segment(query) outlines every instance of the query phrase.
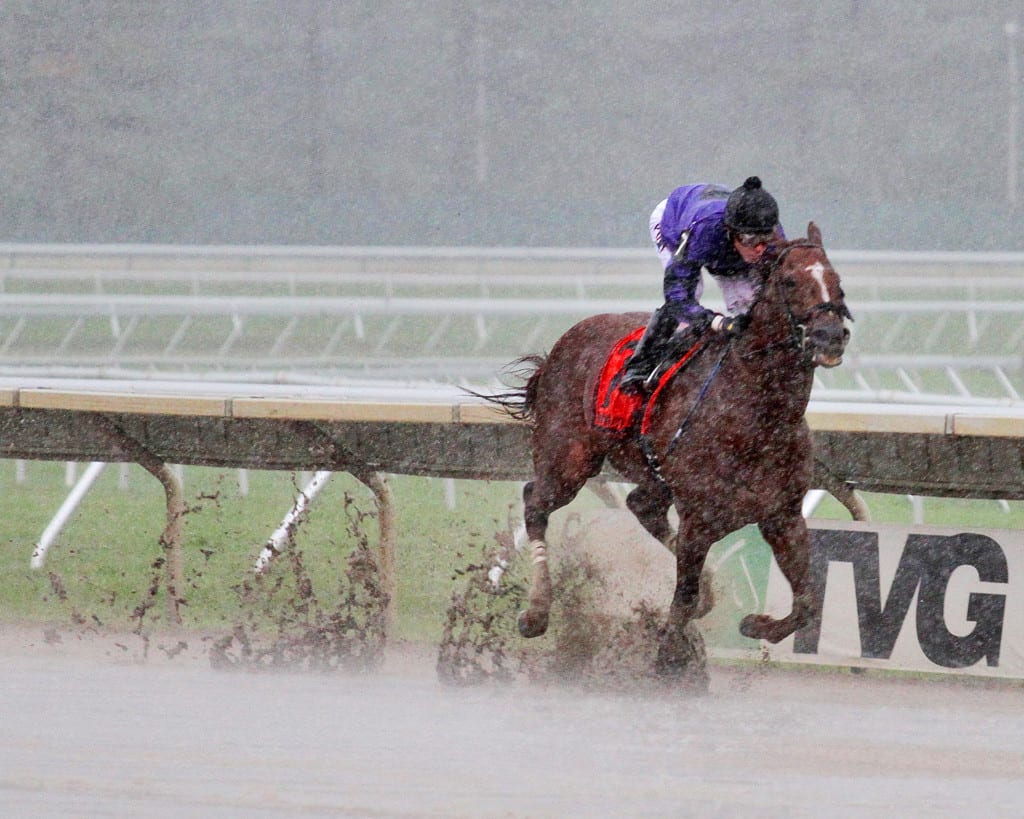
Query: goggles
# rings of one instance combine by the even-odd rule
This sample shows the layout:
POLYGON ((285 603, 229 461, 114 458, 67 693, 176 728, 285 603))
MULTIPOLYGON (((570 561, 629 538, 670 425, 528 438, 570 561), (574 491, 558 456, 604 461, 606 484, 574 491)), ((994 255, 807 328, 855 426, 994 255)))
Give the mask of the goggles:
POLYGON ((740 245, 748 248, 752 248, 761 245, 766 245, 770 243, 774 237, 774 231, 765 233, 735 233, 734 236, 736 240, 740 245))

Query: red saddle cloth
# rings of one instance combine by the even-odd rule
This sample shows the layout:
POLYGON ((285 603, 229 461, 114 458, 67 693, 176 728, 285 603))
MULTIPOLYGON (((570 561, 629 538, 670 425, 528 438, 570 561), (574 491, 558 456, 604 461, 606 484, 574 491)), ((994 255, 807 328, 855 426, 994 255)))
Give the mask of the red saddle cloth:
MULTIPOLYGON (((603 366, 596 390, 594 421, 596 427, 622 433, 626 432, 633 426, 646 399, 645 395, 625 393, 620 390, 622 372, 643 334, 646 327, 640 327, 618 341, 603 366)), ((640 432, 646 434, 651 411, 662 389, 702 346, 705 337, 695 342, 672 366, 662 371, 659 375, 657 384, 650 396, 640 432)))
POLYGON ((623 433, 631 427, 643 401, 643 396, 638 394, 625 394, 619 388, 623 368, 631 356, 644 332, 645 327, 641 326, 617 342, 602 369, 596 392, 594 423, 597 427, 623 433))

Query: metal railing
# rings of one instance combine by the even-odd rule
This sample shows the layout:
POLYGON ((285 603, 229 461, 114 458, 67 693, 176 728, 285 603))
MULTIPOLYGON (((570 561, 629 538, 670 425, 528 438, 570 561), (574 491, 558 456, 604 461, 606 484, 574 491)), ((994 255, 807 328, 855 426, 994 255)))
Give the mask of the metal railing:
MULTIPOLYGON (((232 377, 243 373, 248 380, 323 382, 371 378, 490 383, 505 364, 524 354, 543 351, 576 320, 596 312, 648 311, 659 303, 660 275, 652 253, 640 250, 419 248, 201 248, 190 247, 0 245, 0 373, 8 374, 232 377)), ((1024 254, 834 252, 830 254, 841 274, 856 321, 846 363, 835 370, 817 372, 817 397, 958 399, 983 402, 1017 402, 1024 393, 1024 254)), ((715 287, 708 286, 709 305, 717 307, 715 287)))

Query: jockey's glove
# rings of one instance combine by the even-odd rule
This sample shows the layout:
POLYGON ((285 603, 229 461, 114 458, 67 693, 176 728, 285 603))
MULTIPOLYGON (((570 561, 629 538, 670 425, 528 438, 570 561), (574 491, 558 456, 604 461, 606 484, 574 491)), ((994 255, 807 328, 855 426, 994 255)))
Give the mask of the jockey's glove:
POLYGON ((713 331, 723 333, 727 335, 734 336, 743 332, 750 324, 750 316, 744 312, 735 316, 716 315, 710 324, 713 331))
POLYGON ((702 336, 709 328, 713 328, 713 321, 717 318, 722 318, 708 309, 703 311, 693 316, 689 316, 685 319, 691 330, 697 336, 702 336))

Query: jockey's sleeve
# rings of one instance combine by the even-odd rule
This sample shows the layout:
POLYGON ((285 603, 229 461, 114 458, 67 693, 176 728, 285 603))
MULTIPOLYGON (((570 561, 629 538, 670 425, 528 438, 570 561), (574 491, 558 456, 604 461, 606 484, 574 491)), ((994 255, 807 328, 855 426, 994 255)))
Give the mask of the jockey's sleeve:
POLYGON ((667 308, 676 319, 692 322, 702 320, 708 311, 699 304, 696 295, 697 287, 701 280, 701 266, 693 263, 672 263, 664 271, 664 295, 667 308))

